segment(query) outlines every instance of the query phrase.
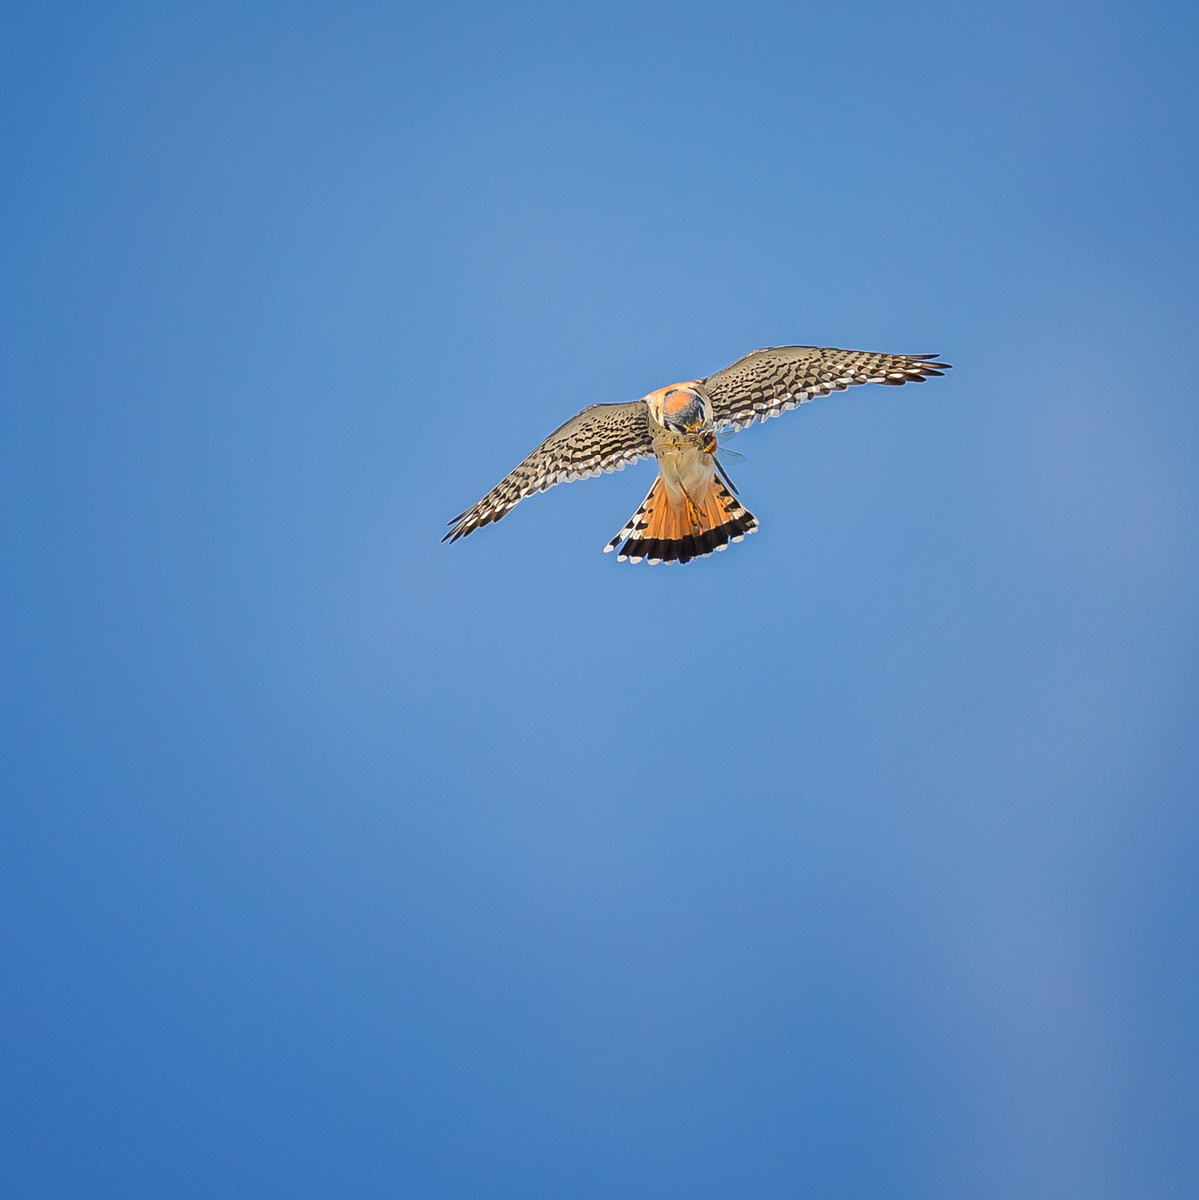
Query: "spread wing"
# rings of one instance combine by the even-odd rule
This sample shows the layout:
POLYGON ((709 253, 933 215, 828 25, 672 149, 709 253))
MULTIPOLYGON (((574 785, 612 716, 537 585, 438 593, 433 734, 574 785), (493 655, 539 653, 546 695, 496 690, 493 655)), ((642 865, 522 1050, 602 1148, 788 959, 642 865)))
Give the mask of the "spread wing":
POLYGON ((558 484, 623 469, 626 465, 652 455, 652 440, 648 424, 648 407, 642 399, 628 403, 591 405, 554 432, 475 505, 449 522, 451 528, 442 540, 455 541, 482 526, 502 518, 525 497, 558 484))
POLYGON ((950 369, 950 364, 935 361, 938 355, 898 355, 831 348, 793 346, 758 349, 703 381, 713 405, 715 422, 718 430, 743 428, 758 420, 762 422, 807 401, 853 385, 874 382, 892 385, 919 382, 950 369))

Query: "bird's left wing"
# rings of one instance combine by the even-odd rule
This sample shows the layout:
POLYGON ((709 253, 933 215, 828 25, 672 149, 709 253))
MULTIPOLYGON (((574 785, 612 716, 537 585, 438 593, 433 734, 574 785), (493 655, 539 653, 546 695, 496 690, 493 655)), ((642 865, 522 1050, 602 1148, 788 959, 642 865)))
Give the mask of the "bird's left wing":
POLYGON ((806 401, 853 385, 874 382, 891 385, 919 382, 950 369, 950 364, 937 361, 938 355, 904 355, 808 346, 790 346, 756 350, 702 382, 712 401, 717 429, 737 429, 779 415, 806 401))
POLYGON ((643 399, 628 403, 591 405, 553 433, 475 505, 449 522, 451 528, 442 540, 455 541, 482 526, 502 518, 525 497, 558 484, 617 470, 652 454, 652 440, 648 423, 648 408, 643 399))

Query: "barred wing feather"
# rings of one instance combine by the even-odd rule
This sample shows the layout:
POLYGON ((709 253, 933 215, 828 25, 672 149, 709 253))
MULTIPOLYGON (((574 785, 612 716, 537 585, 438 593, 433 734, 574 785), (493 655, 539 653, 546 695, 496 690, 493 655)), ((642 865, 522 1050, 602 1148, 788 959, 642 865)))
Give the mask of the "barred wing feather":
POLYGON ((623 469, 627 465, 652 455, 652 441, 648 424, 648 408, 643 400, 628 403, 591 405, 554 432, 475 505, 449 522, 451 528, 442 540, 456 541, 482 526, 501 519, 525 497, 562 483, 623 469))
POLYGON ((742 429, 757 420, 763 422, 810 400, 854 385, 874 382, 891 385, 919 382, 950 369, 950 364, 939 362, 936 355, 899 355, 821 347, 796 346, 758 349, 703 381, 712 401, 717 430, 742 429))

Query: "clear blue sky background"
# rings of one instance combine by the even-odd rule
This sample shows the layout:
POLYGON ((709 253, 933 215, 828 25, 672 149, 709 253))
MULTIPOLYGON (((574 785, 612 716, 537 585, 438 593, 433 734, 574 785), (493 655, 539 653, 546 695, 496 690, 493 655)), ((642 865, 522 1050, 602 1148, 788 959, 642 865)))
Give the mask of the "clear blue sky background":
POLYGON ((0 813, 0 1189, 6 1197, 819 1198, 1189 1198, 1199 1193, 1199 696, 1198 92, 1193 4, 496 5, 8 4, 0 21, 0 479, 4 798, 0 813), (739 435, 735 478, 762 531, 726 554, 686 567, 622 567, 599 552, 649 487, 650 465, 539 496, 463 544, 441 546, 440 529, 577 409, 711 372, 758 345, 793 342, 945 354, 956 370, 919 387, 854 389, 739 435))

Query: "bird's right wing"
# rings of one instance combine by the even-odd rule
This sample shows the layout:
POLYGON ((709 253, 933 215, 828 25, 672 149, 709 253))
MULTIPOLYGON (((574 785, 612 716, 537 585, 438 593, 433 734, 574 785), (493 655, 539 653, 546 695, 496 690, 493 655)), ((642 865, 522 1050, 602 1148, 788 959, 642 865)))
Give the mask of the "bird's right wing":
POLYGON ((642 399, 628 403, 591 405, 554 432, 475 505, 449 522, 451 528, 442 540, 456 541, 482 526, 502 518, 525 497, 558 484, 623 469, 626 465, 652 455, 652 440, 648 423, 648 407, 642 399))
POLYGON ((810 346, 789 346, 756 350, 703 381, 712 402, 717 430, 738 429, 783 413, 808 400, 854 385, 874 382, 891 385, 919 382, 950 369, 950 364, 939 362, 937 355, 903 355, 810 346))

